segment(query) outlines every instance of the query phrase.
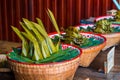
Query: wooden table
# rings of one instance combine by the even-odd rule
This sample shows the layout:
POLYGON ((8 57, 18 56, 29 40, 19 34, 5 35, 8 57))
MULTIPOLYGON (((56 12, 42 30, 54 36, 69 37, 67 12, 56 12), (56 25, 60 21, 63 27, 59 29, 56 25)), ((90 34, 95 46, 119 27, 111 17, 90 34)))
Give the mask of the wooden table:
MULTIPOLYGON (((76 72, 73 80, 120 80, 120 45, 116 46, 115 52, 116 50, 115 55, 115 66, 114 67, 109 74, 100 73, 96 71, 96 70, 90 67, 87 68, 79 67, 76 72)), ((21 43, 17 43, 4 41, 0 41, 0 53, 4 53, 10 50, 12 46, 13 47, 21 46, 21 43)), ((0 72, 0 80, 14 80, 14 74, 11 72, 0 72)))

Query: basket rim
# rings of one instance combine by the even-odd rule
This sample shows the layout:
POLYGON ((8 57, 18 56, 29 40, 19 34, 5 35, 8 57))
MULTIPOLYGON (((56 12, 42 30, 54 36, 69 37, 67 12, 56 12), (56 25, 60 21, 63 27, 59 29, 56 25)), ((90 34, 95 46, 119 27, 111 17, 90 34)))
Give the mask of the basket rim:
MULTIPOLYGON (((97 46, 99 46, 107 43, 105 42, 107 41, 105 37, 100 34, 96 34, 91 32, 79 32, 85 34, 90 34, 98 36, 103 38, 104 40, 102 43, 95 46, 91 46, 86 48, 81 48, 82 50, 85 49, 89 48, 93 48, 97 46)), ((57 32, 53 32, 48 34, 49 36, 55 34, 59 34, 57 32)), ((61 34, 63 33, 65 32, 61 32, 61 34)), ((80 47, 79 46, 79 48, 80 48, 80 47)))
POLYGON ((101 16, 95 17, 94 22, 98 21, 97 20, 97 19, 105 17, 113 17, 113 15, 103 15, 105 16, 101 16))
MULTIPOLYGON (((74 60, 78 58, 80 58, 80 57, 82 53, 82 49, 77 46, 68 44, 63 44, 62 42, 62 46, 63 45, 71 46, 79 50, 79 55, 78 55, 75 57, 69 60, 65 60, 61 62, 55 62, 45 63, 35 64, 31 63, 21 62, 14 60, 10 59, 7 55, 6 57, 8 61, 9 60, 15 63, 23 64, 27 65, 38 66, 47 65, 60 64, 69 62, 74 60)), ((5 54, 10 54, 8 53, 12 52, 12 48, 10 51, 5 54)))

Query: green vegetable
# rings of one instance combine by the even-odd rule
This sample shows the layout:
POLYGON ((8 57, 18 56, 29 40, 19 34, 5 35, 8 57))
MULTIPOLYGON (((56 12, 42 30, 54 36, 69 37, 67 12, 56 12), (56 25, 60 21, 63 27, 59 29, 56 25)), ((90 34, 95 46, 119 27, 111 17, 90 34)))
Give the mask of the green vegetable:
POLYGON ((116 13, 115 17, 114 15, 114 19, 116 22, 120 22, 120 11, 119 9, 116 13))
POLYGON ((44 63, 57 61, 55 60, 57 59, 61 60, 60 59, 64 60, 65 59, 62 57, 66 55, 70 53, 68 52, 72 49, 70 48, 68 48, 64 50, 59 50, 58 52, 51 55, 52 56, 45 59, 35 62, 38 63, 44 63))
POLYGON ((59 35, 60 33, 60 32, 56 21, 52 12, 48 9, 48 15, 55 28, 58 33, 59 35))
POLYGON ((65 60, 69 60, 78 55, 79 54, 77 50, 73 49, 75 50, 70 50, 67 52, 66 53, 66 54, 60 57, 53 60, 53 62, 60 62, 65 60))
POLYGON ((17 61, 30 63, 34 63, 34 61, 26 57, 24 57, 15 53, 16 52, 11 52, 9 55, 10 58, 17 61))
POLYGON ((111 25, 111 22, 109 20, 105 19, 101 20, 100 20, 96 22, 96 26, 94 30, 95 33, 109 33, 113 32, 111 25))
MULTIPOLYGON (((23 18, 23 22, 20 22, 20 23, 22 27, 25 31, 26 32, 21 32, 16 28, 12 26, 12 28, 20 38, 22 41, 22 50, 23 54, 22 55, 26 57, 32 58, 32 60, 37 60, 35 61, 41 60, 45 58, 50 57, 50 54, 57 52, 59 50, 58 46, 61 45, 58 43, 60 43, 58 40, 57 46, 55 45, 54 44, 50 38, 49 37, 44 27, 44 25, 43 25, 41 20, 37 18, 37 21, 38 23, 33 22, 28 20, 28 19, 23 18), (28 45, 28 41, 29 39, 29 43, 28 45), (29 48, 31 49, 33 50, 29 50, 29 48)), ((50 18, 51 16, 52 21, 53 19, 55 23, 55 27, 57 30, 58 32, 58 26, 56 26, 57 24, 52 13, 52 11, 51 13, 49 9, 48 14, 50 18)))
POLYGON ((65 31, 66 34, 61 35, 64 37, 60 40, 62 40, 62 42, 76 45, 83 45, 81 44, 86 43, 87 38, 84 36, 83 36, 80 34, 78 29, 74 27, 70 26, 71 27, 68 27, 65 31))
MULTIPOLYGON (((42 22, 38 17, 37 19, 36 17, 37 23, 33 22, 34 21, 30 21, 27 19, 23 18, 23 22, 20 22, 20 24, 24 30, 25 31, 20 31, 20 30, 13 26, 12 27, 13 31, 17 34, 22 41, 22 49, 19 50, 15 48, 13 48, 13 52, 12 52, 8 55, 11 59, 16 60, 21 62, 36 63, 40 63, 53 62, 58 60, 61 61, 65 59, 64 55, 65 57, 66 55, 66 58, 69 53, 69 51, 73 52, 70 48, 63 50, 61 48, 60 43, 60 39, 58 36, 56 41, 55 44, 52 40, 48 35, 42 22)), ((55 28, 58 33, 59 35, 60 33, 60 32, 56 21, 54 17, 52 12, 49 9, 48 12, 47 11, 49 17, 55 28)), ((75 57, 74 56, 72 57, 71 55, 71 58, 75 57)), ((80 54, 78 52, 78 51, 76 53, 80 54)), ((73 55, 73 53, 71 54, 73 55)))
POLYGON ((29 49, 28 43, 26 39, 18 29, 12 26, 13 31, 15 32, 22 41, 22 54, 20 55, 27 57, 27 56, 29 49))
MULTIPOLYGON (((54 16, 52 12, 48 9, 48 15, 51 21, 59 35, 60 35, 60 32, 56 21, 54 16)), ((58 51, 59 50, 60 40, 60 38, 58 42, 56 45, 56 50, 58 51)))

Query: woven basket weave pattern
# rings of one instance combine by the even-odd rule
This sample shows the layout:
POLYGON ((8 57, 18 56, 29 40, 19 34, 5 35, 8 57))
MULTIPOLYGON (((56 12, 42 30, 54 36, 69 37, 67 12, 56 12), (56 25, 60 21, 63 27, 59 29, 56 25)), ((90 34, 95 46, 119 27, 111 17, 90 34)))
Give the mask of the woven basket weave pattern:
MULTIPOLYGON (((15 75, 16 80, 72 80, 74 76, 76 70, 79 64, 79 61, 80 57, 77 57, 73 59, 67 61, 59 62, 44 64, 38 64, 34 65, 36 64, 31 65, 33 64, 28 64, 16 62, 10 59, 8 59, 8 64, 9 62, 10 67, 13 71, 15 75)), ((62 47, 64 48, 68 47, 66 46, 62 47)))
POLYGON ((106 37, 107 42, 106 40, 106 46, 102 49, 104 50, 119 43, 120 41, 120 33, 115 33, 111 34, 104 35, 102 36, 106 37))
POLYGON ((19 80, 30 80, 28 79, 35 80, 66 80, 66 78, 68 78, 74 75, 75 72, 79 64, 79 58, 76 59, 72 61, 59 64, 43 65, 41 66, 37 65, 39 66, 35 65, 37 66, 31 65, 22 64, 11 62, 13 61, 9 61, 9 63, 11 66, 11 68, 14 72, 17 79, 20 78, 19 80), (22 77, 19 77, 20 76, 22 77), (42 79, 39 79, 40 78, 42 79))
POLYGON ((102 43, 104 44, 100 44, 99 46, 92 47, 85 49, 83 49, 83 52, 80 59, 80 66, 84 67, 88 67, 94 59, 98 54, 102 48, 106 45, 106 43, 102 43))

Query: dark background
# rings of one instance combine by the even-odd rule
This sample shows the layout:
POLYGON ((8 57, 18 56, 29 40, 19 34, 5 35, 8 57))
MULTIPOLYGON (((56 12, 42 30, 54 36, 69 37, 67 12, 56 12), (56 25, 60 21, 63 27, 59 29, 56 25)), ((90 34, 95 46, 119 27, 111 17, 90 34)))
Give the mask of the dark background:
POLYGON ((21 31, 22 29, 19 23, 22 19, 22 18, 26 18, 30 20, 35 21, 35 18, 38 17, 42 20, 48 33, 51 32, 55 31, 55 30, 52 25, 46 13, 47 8, 49 8, 54 13, 55 17, 57 20, 59 27, 59 28, 63 27, 65 28, 71 25, 75 25, 79 24, 79 23, 81 19, 85 19, 91 17, 95 17, 105 15, 107 10, 116 9, 115 5, 113 4, 112 0, 0 0, 0 40, 5 40, 10 41, 19 42, 20 40, 12 30, 11 27, 11 25, 18 27, 21 31))

